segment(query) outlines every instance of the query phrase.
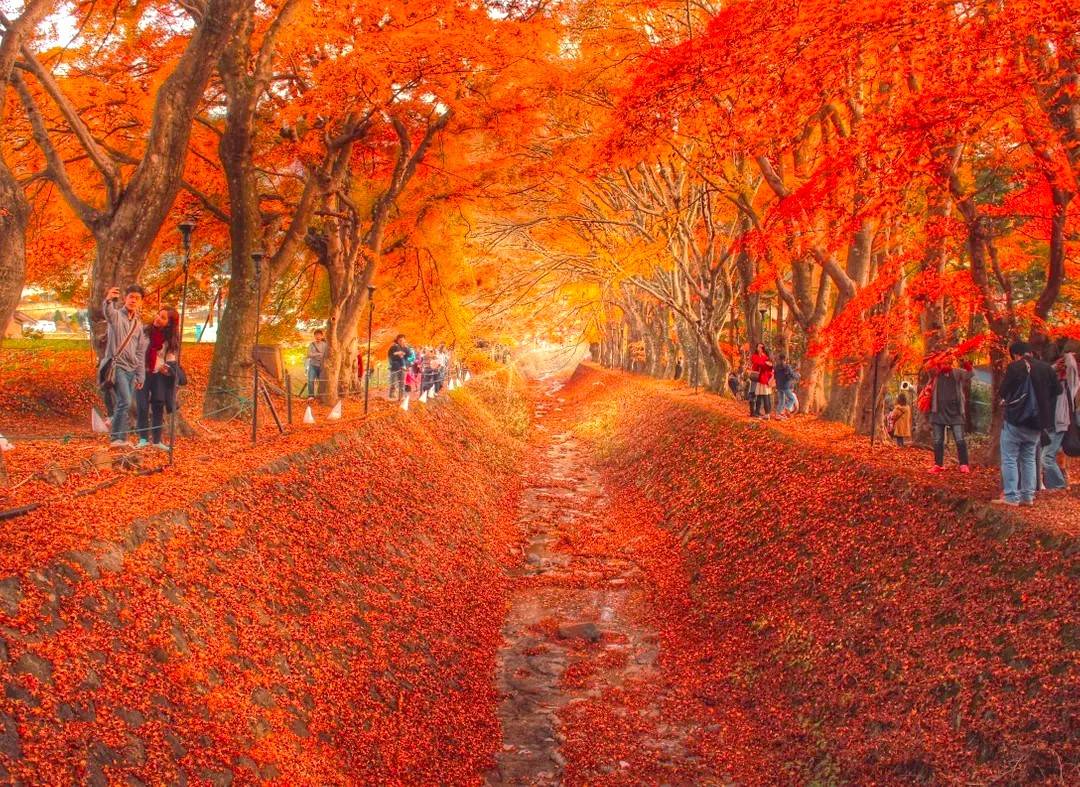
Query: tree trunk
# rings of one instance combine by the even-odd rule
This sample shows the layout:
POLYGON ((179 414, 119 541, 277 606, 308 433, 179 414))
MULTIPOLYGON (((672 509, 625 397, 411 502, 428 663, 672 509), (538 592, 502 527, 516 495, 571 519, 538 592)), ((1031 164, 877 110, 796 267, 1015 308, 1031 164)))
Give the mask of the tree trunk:
MULTIPOLYGON (((255 333, 255 322, 260 306, 253 288, 247 284, 255 279, 253 273, 237 273, 237 259, 233 258, 233 281, 219 325, 213 353, 203 411, 204 417, 223 420, 231 417, 239 411, 243 399, 249 396, 253 369, 253 352, 255 333)), ((250 257, 246 265, 251 266, 250 257)))
POLYGON ((326 379, 325 401, 329 404, 336 404, 343 388, 347 392, 352 381, 355 377, 355 356, 352 351, 356 343, 359 320, 367 303, 367 288, 373 277, 377 266, 374 260, 369 260, 361 271, 350 295, 332 308, 327 327, 327 350, 324 372, 326 379))
POLYGON ((822 412, 826 403, 824 380, 824 369, 818 357, 806 354, 801 361, 800 370, 804 391, 799 403, 801 412, 815 414, 822 412))
POLYGON ((876 424, 879 438, 882 433, 881 425, 882 405, 885 393, 894 371, 892 362, 886 353, 882 352, 869 357, 864 367, 865 371, 860 382, 856 396, 857 410, 855 414, 855 427, 858 434, 870 435, 876 424), (877 370, 876 389, 874 375, 877 370))
POLYGON ((6 165, 0 160, 0 339, 2 339, 9 323, 19 303, 25 279, 25 247, 26 227, 30 212, 30 207, 21 188, 6 165))
MULTIPOLYGON (((25 278, 25 249, 26 227, 31 210, 22 188, 17 181, 0 148, 0 338, 1 340, 20 300, 25 278)), ((0 123, 6 117, 5 107, 11 73, 17 59, 25 33, 31 32, 51 5, 43 0, 30 0, 19 17, 10 22, 0 43, 0 123)))
POLYGON ((851 383, 841 383, 834 373, 833 384, 829 392, 827 403, 822 415, 826 419, 852 425, 858 404, 859 391, 866 369, 860 369, 857 379, 851 383))
POLYGON ((91 272, 91 291, 89 308, 93 343, 99 354, 104 351, 106 328, 102 308, 105 294, 111 286, 123 287, 135 282, 179 190, 193 121, 218 56, 239 22, 246 0, 210 0, 202 17, 172 73, 164 80, 156 95, 152 123, 145 151, 122 195, 108 216, 102 218, 93 228, 97 249, 91 272))

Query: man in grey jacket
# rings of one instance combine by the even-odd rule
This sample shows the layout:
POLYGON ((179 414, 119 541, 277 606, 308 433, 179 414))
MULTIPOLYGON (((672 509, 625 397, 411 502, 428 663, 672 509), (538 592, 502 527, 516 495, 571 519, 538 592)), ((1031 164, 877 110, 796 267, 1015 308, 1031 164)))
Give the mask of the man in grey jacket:
POLYGON ((113 287, 108 291, 104 304, 104 313, 107 324, 106 352, 103 358, 103 364, 112 361, 115 399, 110 430, 110 447, 127 447, 129 410, 136 391, 143 387, 146 373, 146 356, 148 340, 140 314, 144 292, 141 286, 134 284, 127 287, 121 303, 119 288, 113 287))

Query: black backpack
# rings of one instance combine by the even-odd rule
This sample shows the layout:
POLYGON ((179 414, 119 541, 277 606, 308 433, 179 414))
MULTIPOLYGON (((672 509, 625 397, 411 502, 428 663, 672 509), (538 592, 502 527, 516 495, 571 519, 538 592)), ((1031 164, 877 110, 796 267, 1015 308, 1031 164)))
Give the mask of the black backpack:
POLYGON ((1004 400, 1004 416, 1006 421, 1016 426, 1036 429, 1040 427, 1038 404, 1034 387, 1031 377, 1031 365, 1025 360, 1027 375, 1010 400, 1004 400))

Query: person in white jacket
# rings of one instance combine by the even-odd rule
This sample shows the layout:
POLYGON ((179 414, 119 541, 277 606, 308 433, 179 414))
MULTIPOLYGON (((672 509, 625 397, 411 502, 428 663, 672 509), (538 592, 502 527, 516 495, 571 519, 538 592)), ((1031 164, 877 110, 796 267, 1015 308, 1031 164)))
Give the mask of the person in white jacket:
POLYGON ((1062 490, 1067 488, 1069 484, 1064 471, 1057 461, 1057 456, 1061 448, 1064 437, 1070 426, 1070 418, 1076 418, 1075 405, 1080 387, 1080 372, 1075 354, 1070 352, 1062 354, 1055 366, 1064 383, 1062 392, 1057 396, 1055 414, 1055 430, 1049 434, 1050 443, 1042 448, 1041 463, 1044 489, 1048 491, 1062 490))

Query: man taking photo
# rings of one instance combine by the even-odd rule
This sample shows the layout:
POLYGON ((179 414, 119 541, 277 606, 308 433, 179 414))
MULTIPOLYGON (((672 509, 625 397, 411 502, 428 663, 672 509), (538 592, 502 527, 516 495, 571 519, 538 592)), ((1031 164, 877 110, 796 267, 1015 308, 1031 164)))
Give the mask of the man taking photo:
POLYGON ((107 324, 106 351, 99 367, 99 379, 103 387, 113 390, 114 403, 110 428, 110 446, 116 448, 128 447, 128 430, 129 411, 136 391, 141 389, 145 383, 147 339, 140 313, 144 292, 141 286, 133 284, 127 287, 121 303, 119 287, 113 287, 107 292, 104 304, 104 313, 107 324))

